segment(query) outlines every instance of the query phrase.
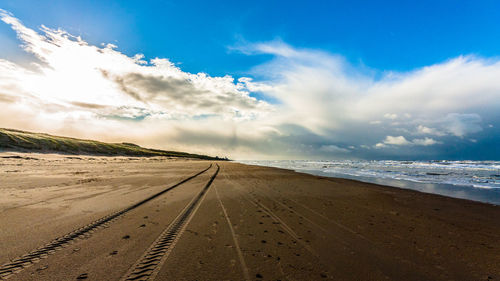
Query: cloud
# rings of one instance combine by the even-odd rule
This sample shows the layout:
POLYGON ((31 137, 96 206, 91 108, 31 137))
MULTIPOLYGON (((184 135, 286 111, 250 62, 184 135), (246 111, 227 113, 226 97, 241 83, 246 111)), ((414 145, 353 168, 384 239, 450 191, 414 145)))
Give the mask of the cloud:
POLYGON ((487 125, 500 122, 500 60, 463 56, 408 72, 383 72, 351 64, 340 55, 314 49, 296 48, 281 41, 253 43, 232 48, 245 55, 268 54, 272 59, 249 70, 247 77, 234 78, 230 76, 214 77, 204 73, 188 73, 166 58, 147 59, 141 54, 128 56, 120 52, 117 46, 110 44, 95 46, 62 30, 43 26, 37 31, 28 28, 12 15, 0 9, 0 18, 15 30, 24 50, 37 57, 28 67, 0 58, 0 126, 114 141, 129 141, 152 147, 183 150, 237 158, 297 158, 346 157, 364 158, 401 157, 459 157, 449 154, 450 148, 468 145, 482 146, 482 140, 488 138, 488 143, 496 143, 485 132, 495 130, 487 125))
POLYGON ((398 146, 408 146, 412 145, 423 146, 428 146, 441 143, 431 138, 425 137, 427 138, 421 139, 413 139, 412 141, 408 141, 404 136, 396 136, 398 137, 391 136, 387 136, 384 141, 378 143, 373 147, 377 148, 381 148, 386 147, 391 145, 398 146))
POLYGON ((326 152, 332 152, 336 153, 338 152, 343 153, 347 153, 351 151, 348 149, 339 147, 335 145, 320 145, 322 146, 318 149, 321 151, 326 152))
POLYGON ((385 116, 384 117, 388 119, 394 120, 398 118, 398 115, 393 113, 394 114, 387 113, 383 115, 385 116))
POLYGON ((418 125, 417 130, 417 134, 422 134, 440 136, 452 135, 458 137, 464 137, 465 135, 477 133, 483 130, 481 123, 482 123, 482 119, 480 115, 475 113, 469 114, 450 113, 445 116, 429 122, 429 124, 439 128, 430 128, 422 125, 418 125))
POLYGON ((413 144, 418 145, 427 146, 436 144, 441 143, 431 138, 425 137, 427 138, 421 139, 414 139, 412 142, 413 144))
POLYGON ((252 112, 256 112, 260 109, 264 109, 269 106, 265 103, 248 96, 248 93, 242 91, 233 82, 233 78, 228 76, 214 78, 201 74, 195 77, 171 77, 148 75, 140 73, 129 73, 122 75, 112 75, 103 70, 104 77, 115 82, 120 90, 141 102, 154 104, 163 106, 171 111, 179 111, 179 113, 185 113, 189 110, 193 115, 210 114, 221 114, 223 113, 231 115, 235 111, 252 112))
POLYGON ((434 128, 430 128, 422 125, 418 125, 417 129, 417 133, 420 134, 424 134, 440 136, 446 135, 442 132, 441 132, 434 128))
POLYGON ((3 21, 11 25, 21 40, 26 51, 32 53, 40 60, 37 64, 38 71, 30 71, 7 61, 0 61, 0 69, 4 69, 0 75, 5 82, 18 87, 16 94, 21 90, 53 103, 84 104, 95 104, 118 107, 125 106, 167 111, 173 115, 186 116, 195 116, 203 114, 215 114, 229 118, 233 115, 244 116, 250 118, 268 110, 268 105, 249 96, 249 92, 236 83, 232 77, 212 77, 204 73, 193 74, 182 71, 167 59, 152 59, 149 63, 144 61, 142 54, 129 57, 115 50, 117 46, 108 44, 101 48, 90 45, 79 37, 73 36, 64 31, 52 29, 42 26, 40 34, 26 27, 10 14, 3 12, 0 16, 3 21), (20 75, 11 75, 15 73, 23 73, 20 75))
POLYGON ((397 145, 409 145, 410 143, 404 138, 406 137, 400 136, 395 137, 391 136, 387 136, 385 140, 384 139, 384 144, 397 145))
POLYGON ((469 134, 478 132, 482 131, 481 122, 482 120, 479 114, 473 113, 475 114, 467 114, 449 113, 441 122, 446 131, 458 137, 462 137, 469 134))
POLYGON ((70 102, 70 104, 75 106, 84 108, 89 109, 103 109, 108 107, 104 105, 95 104, 91 103, 79 102, 74 101, 76 102, 70 102))
POLYGON ((5 103, 12 103, 18 100, 17 97, 13 96, 0 93, 0 102, 5 103))
POLYGON ((268 53, 276 56, 272 61, 254 68, 254 74, 268 77, 267 85, 273 85, 266 93, 281 101, 280 112, 284 112, 283 119, 294 120, 298 124, 309 129, 316 134, 359 146, 382 146, 411 155, 416 155, 420 152, 410 147, 419 146, 430 146, 444 142, 438 138, 445 138, 448 144, 461 142, 460 138, 482 132, 483 120, 499 120, 500 96, 500 84, 492 73, 500 74, 500 62, 495 59, 486 59, 473 56, 462 56, 434 65, 404 73, 389 73, 378 77, 369 70, 354 67, 341 58, 320 51, 304 49, 294 49, 281 42, 269 42, 266 49, 264 43, 253 45, 255 53, 268 53), (399 145, 389 145, 378 140, 386 136, 401 136, 398 140, 385 140, 390 143, 399 140, 399 145), (409 141, 414 133, 434 136, 409 141))

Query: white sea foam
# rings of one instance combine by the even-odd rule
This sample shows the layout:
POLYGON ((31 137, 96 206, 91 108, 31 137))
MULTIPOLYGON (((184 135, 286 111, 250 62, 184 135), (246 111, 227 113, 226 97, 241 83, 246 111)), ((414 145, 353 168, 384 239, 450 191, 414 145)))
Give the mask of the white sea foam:
POLYGON ((398 161, 392 160, 370 161, 340 160, 310 161, 312 160, 285 160, 281 161, 240 161, 241 163, 277 167, 295 170, 319 172, 336 177, 348 176, 352 177, 392 179, 421 183, 444 184, 462 186, 473 188, 490 189, 500 189, 500 161, 449 161, 445 160, 431 161, 398 161))

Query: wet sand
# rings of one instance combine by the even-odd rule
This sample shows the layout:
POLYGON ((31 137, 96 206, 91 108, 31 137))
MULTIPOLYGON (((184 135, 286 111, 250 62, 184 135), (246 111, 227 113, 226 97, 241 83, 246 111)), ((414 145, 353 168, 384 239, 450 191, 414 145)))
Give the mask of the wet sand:
POLYGON ((132 278, 153 280, 500 280, 500 207, 486 204, 349 180, 313 176, 280 169, 243 165, 237 163, 173 159, 164 157, 142 158, 0 153, 0 266, 0 278, 11 280, 127 280, 132 278), (118 214, 107 221, 99 221, 111 214, 118 214), (205 170, 206 171, 174 187, 178 183, 205 170), (133 208, 134 204, 148 198, 145 202, 133 208), (152 198, 169 187, 173 187, 152 198))

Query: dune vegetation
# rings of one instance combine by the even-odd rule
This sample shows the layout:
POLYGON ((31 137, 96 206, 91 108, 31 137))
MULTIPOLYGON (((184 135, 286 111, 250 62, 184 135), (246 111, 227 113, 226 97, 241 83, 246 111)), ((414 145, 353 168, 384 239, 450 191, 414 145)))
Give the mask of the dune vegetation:
POLYGON ((108 143, 92 140, 79 139, 59 136, 55 136, 43 133, 35 133, 12 129, 6 129, 0 128, 0 150, 27 152, 58 153, 75 154, 129 156, 162 156, 191 158, 211 160, 223 160, 221 158, 182 152, 153 149, 144 148, 138 145, 131 143, 108 143))

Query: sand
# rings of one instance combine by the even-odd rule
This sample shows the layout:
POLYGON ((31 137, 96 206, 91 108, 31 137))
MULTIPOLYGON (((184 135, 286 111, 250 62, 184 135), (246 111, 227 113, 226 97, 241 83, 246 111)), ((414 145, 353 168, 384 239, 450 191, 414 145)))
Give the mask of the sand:
POLYGON ((157 280, 500 280, 500 207, 481 203, 342 179, 319 177, 281 169, 243 165, 239 163, 190 160, 161 157, 150 158, 77 156, 16 153, 0 153, 0 265, 10 264, 13 272, 0 268, 0 276, 9 280, 124 280, 145 270, 145 277, 157 280), (134 208, 103 223, 98 220, 132 205, 208 168, 205 172, 134 208), (46 246, 57 238, 80 231, 82 226, 89 226, 90 230, 65 242, 58 242, 58 247, 46 246), (21 264, 14 262, 24 255, 21 264), (42 254, 33 251, 41 247, 42 254))

